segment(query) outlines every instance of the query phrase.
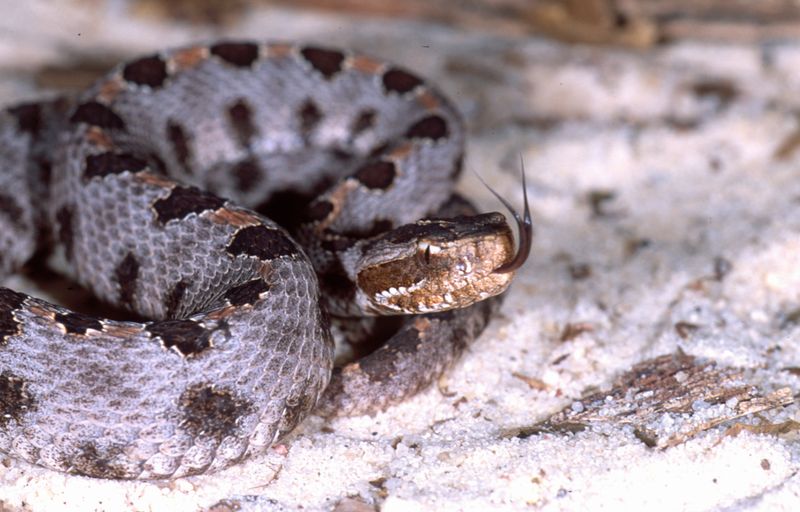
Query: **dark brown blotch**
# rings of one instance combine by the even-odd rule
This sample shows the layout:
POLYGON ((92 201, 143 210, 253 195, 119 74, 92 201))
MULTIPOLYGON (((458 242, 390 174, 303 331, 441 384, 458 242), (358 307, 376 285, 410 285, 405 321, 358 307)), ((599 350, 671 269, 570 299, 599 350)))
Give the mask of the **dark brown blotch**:
POLYGON ((360 239, 336 234, 328 233, 326 237, 319 242, 321 248, 326 251, 334 253, 346 250, 354 246, 360 239))
POLYGON ((85 334, 89 328, 97 331, 102 331, 103 327, 101 322, 96 318, 86 315, 74 312, 67 313, 56 313, 55 317, 55 321, 63 326, 68 334, 76 334, 81 335, 85 334))
POLYGON ((42 157, 34 159, 37 166, 38 174, 40 183, 46 188, 50 188, 49 187, 51 183, 52 173, 52 162, 47 158, 42 157))
POLYGON ((174 285, 168 294, 165 301, 165 310, 167 318, 174 318, 179 310, 183 298, 188 287, 188 283, 182 279, 174 285))
POLYGON ((185 356, 196 355, 211 346, 210 338, 212 331, 205 328, 197 322, 190 320, 165 320, 149 323, 144 329, 153 336, 161 339, 163 344, 166 348, 174 348, 181 354, 185 356))
POLYGON ((70 118, 71 123, 83 123, 109 129, 117 129, 121 130, 125 129, 125 123, 111 108, 96 101, 89 101, 78 106, 75 110, 70 118))
POLYGON ((403 225, 398 227, 386 234, 386 240, 393 243, 404 244, 423 237, 429 237, 448 242, 458 239, 458 233, 454 230, 451 222, 444 220, 436 220, 434 221, 428 221, 422 224, 416 223, 403 225))
POLYGON ((227 113, 229 121, 234 130, 237 139, 240 145, 246 147, 252 138, 256 135, 257 131, 252 119, 252 112, 250 107, 244 99, 240 99, 228 107, 227 113))
POLYGON ((156 200, 153 204, 153 209, 156 211, 157 219, 160 223, 164 224, 171 220, 184 218, 193 213, 199 214, 205 211, 211 211, 219 209, 225 204, 224 200, 214 195, 194 187, 187 187, 175 186, 167 197, 156 200))
POLYGON ((0 215, 6 216, 10 221, 14 225, 18 228, 24 227, 23 216, 23 210, 15 198, 9 195, 0 192, 0 215))
POLYGON ((68 472, 72 474, 97 478, 120 479, 131 478, 124 465, 112 461, 122 452, 122 448, 118 446, 108 446, 101 450, 93 443, 87 443, 79 447, 78 452, 70 462, 70 468, 68 472))
POLYGON ((309 221, 316 222, 323 220, 333 211, 334 207, 330 201, 326 200, 317 200, 307 209, 306 217, 309 221))
POLYGON ((0 346, 6 343, 9 337, 18 334, 19 323, 14 316, 14 312, 21 307, 26 298, 25 295, 6 288, 0 287, 0 346))
POLYGON ((373 109, 367 109, 360 112, 357 118, 355 119, 351 128, 352 136, 354 138, 367 130, 371 129, 375 125, 376 113, 373 109))
POLYGON ((410 73, 404 70, 393 68, 386 71, 382 78, 383 85, 387 92, 394 92, 402 94, 411 91, 423 83, 421 79, 410 73))
POLYGON ((356 179, 368 188, 385 190, 392 184, 396 175, 396 170, 395 165, 392 161, 376 160, 365 164, 358 169, 354 175, 356 179))
POLYGON ((406 132, 406 138, 424 138, 434 140, 438 140, 448 136, 448 131, 447 122, 440 115, 431 115, 421 119, 413 124, 406 132))
POLYGON ((318 125, 322 118, 322 113, 316 104, 311 99, 307 99, 302 105, 298 113, 300 124, 300 129, 303 134, 307 135, 318 125))
POLYGON ((41 109, 41 105, 37 103, 28 103, 15 106, 8 109, 9 113, 16 118, 18 130, 28 133, 33 136, 39 133, 42 124, 41 109))
POLYGON ((7 372, 2 372, 0 375, 0 427, 5 427, 12 420, 18 423, 25 414, 33 409, 35 403, 33 398, 29 393, 25 381, 21 378, 7 372))
POLYGON ((259 50, 257 45, 250 43, 219 43, 210 47, 210 53, 231 64, 241 67, 250 67, 258 58, 259 54, 259 50))
POLYGON ((133 299, 137 286, 137 282, 140 266, 136 258, 129 252, 120 262, 115 269, 114 274, 114 278, 119 288, 119 304, 129 307, 133 305, 133 299))
POLYGON ((329 296, 337 298, 343 301, 351 301, 355 298, 357 291, 355 284, 348 276, 341 264, 337 259, 327 271, 319 276, 320 280, 320 286, 329 296))
POLYGON ((270 260, 284 256, 292 256, 298 253, 297 249, 285 233, 275 229, 271 229, 262 225, 246 227, 238 231, 227 248, 227 252, 234 256, 253 256, 263 260, 270 260))
POLYGON ((74 242, 74 215, 72 207, 68 206, 62 206, 56 213, 56 219, 58 226, 58 240, 63 245, 67 259, 72 260, 74 256, 73 252, 74 242))
POLYGON ((162 86, 168 75, 166 62, 156 54, 152 56, 144 57, 131 62, 124 66, 123 71, 123 77, 126 81, 140 85, 143 85, 155 88, 162 86))
POLYGON ((237 189, 242 192, 246 192, 251 190, 261 181, 263 173, 257 161, 253 158, 247 158, 235 164, 231 170, 237 189))
POLYGON ((96 177, 102 177, 111 174, 119 174, 128 171, 134 173, 141 171, 147 167, 147 162, 128 153, 106 152, 87 156, 84 169, 84 178, 89 179, 96 177))
POLYGON ((307 47, 300 52, 303 57, 309 64, 323 75, 327 79, 329 79, 342 70, 342 64, 345 58, 344 54, 339 51, 313 47, 307 47))
MULTIPOLYGON (((353 241, 349 244, 352 245, 364 239, 372 238, 376 236, 387 232, 393 229, 394 225, 392 221, 387 219, 374 219, 370 226, 359 227, 356 229, 345 229, 338 232, 339 236, 353 241)), ((343 246, 340 242, 338 245, 344 249, 345 249, 349 246, 343 246)))
POLYGON ((166 135, 171 145, 176 158, 180 166, 186 173, 191 174, 190 159, 191 156, 188 142, 188 138, 182 126, 174 121, 168 121, 166 128, 166 135))
POLYGON ((242 417, 253 413, 253 406, 248 400, 238 398, 229 390, 217 388, 209 384, 196 384, 185 389, 179 399, 179 404, 182 414, 181 426, 192 436, 200 436, 220 440, 229 436, 234 436, 238 434, 238 425, 242 417))
POLYGON ((263 279, 255 279, 231 288, 225 294, 225 298, 234 306, 240 306, 248 304, 253 304, 260 299, 259 295, 268 291, 270 287, 263 279))

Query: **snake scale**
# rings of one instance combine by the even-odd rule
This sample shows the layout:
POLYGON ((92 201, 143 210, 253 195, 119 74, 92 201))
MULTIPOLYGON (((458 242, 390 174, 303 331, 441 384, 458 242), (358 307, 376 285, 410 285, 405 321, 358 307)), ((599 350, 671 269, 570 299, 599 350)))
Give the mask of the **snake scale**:
POLYGON ((117 479, 172 478, 214 472, 270 447, 309 413, 356 414, 383 408, 430 384, 483 329, 530 247, 530 217, 515 214, 521 238, 515 251, 512 230, 499 213, 464 216, 469 208, 451 192, 460 171, 465 134, 460 116, 445 97, 407 70, 372 58, 335 49, 282 43, 222 42, 161 52, 121 64, 76 98, 15 105, 0 112, 0 277, 16 272, 37 253, 64 262, 67 275, 102 300, 131 312, 137 320, 115 320, 78 312, 0 287, 0 453, 67 473, 117 479), (407 315, 385 345, 361 359, 334 369, 330 316, 357 324, 356 316, 407 315), (269 218, 281 217, 289 231, 269 218))

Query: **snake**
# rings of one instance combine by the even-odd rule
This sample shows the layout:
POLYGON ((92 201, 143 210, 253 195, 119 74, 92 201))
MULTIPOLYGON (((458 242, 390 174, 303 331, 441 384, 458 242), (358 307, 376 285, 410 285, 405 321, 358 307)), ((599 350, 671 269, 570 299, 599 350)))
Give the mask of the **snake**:
POLYGON ((0 453, 67 474, 113 479, 169 479, 216 472, 269 449, 309 414, 363 414, 384 409, 431 385, 484 329, 530 249, 531 226, 526 195, 524 219, 514 211, 519 240, 502 213, 477 213, 452 190, 462 168, 466 131, 462 117, 447 97, 406 68, 351 51, 296 43, 227 40, 160 51, 120 64, 79 94, 7 106, 0 114, 0 277, 18 273, 41 254, 100 300, 130 313, 122 319, 67 308, 8 288, 0 288, 0 453), (398 320, 380 348, 346 363, 334 365, 333 331, 339 322, 354 332, 386 319, 398 320))

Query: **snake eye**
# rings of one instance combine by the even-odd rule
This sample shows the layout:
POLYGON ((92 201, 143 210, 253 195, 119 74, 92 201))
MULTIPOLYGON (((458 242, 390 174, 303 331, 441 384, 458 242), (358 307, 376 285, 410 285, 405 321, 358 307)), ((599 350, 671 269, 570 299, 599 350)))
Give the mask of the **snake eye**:
POLYGON ((419 247, 422 251, 418 253, 421 260, 424 264, 429 265, 431 262, 431 255, 436 254, 441 251, 441 247, 433 245, 426 243, 422 243, 419 247))

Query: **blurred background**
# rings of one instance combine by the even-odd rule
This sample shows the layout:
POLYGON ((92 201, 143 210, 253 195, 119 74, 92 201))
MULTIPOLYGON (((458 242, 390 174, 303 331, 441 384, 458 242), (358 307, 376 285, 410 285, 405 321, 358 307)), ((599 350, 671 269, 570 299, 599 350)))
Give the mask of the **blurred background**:
MULTIPOLYGON (((108 0, 3 0, 0 22, 0 63, 4 72, 39 70, 34 79, 37 86, 59 88, 77 88, 125 56, 150 49, 223 36, 270 38, 311 37, 333 43, 347 42, 364 46, 382 48, 381 40, 393 37, 370 28, 370 24, 407 21, 439 26, 441 31, 452 29, 512 38, 543 37, 562 42, 645 50, 671 43, 687 41, 767 44, 800 35, 800 4, 792 0, 570 0, 406 0, 401 2, 386 0, 108 0), (333 17, 339 21, 332 27, 323 20, 333 17)), ((412 33, 405 44, 413 44, 412 33)), ((430 48, 420 43, 416 49, 430 48)))

